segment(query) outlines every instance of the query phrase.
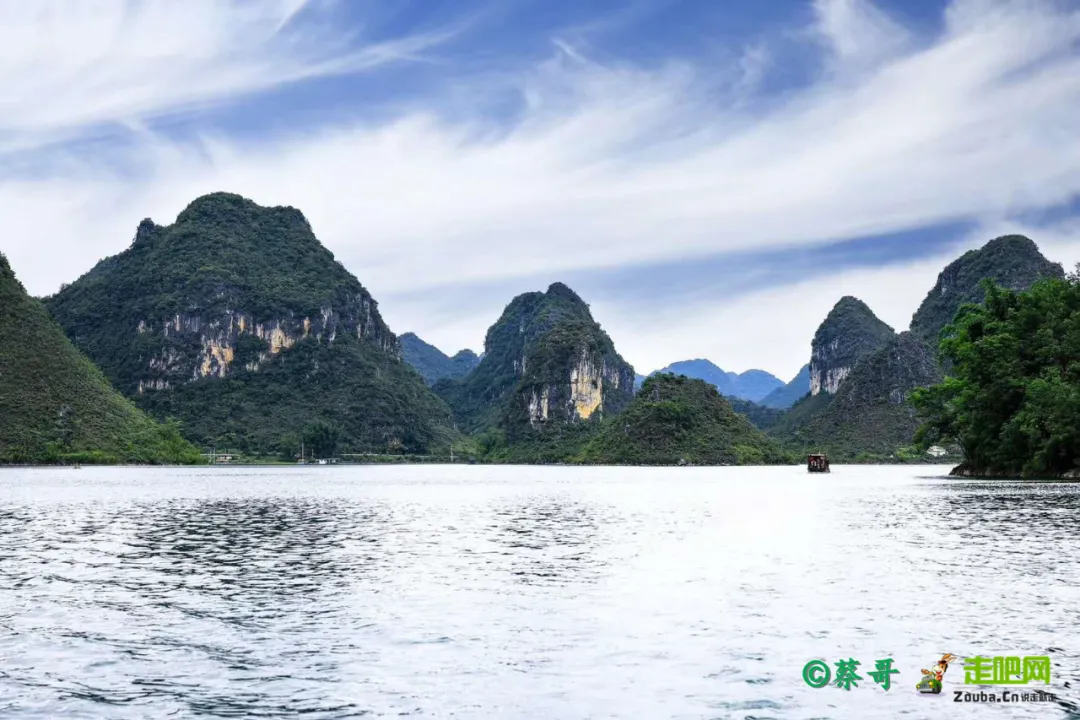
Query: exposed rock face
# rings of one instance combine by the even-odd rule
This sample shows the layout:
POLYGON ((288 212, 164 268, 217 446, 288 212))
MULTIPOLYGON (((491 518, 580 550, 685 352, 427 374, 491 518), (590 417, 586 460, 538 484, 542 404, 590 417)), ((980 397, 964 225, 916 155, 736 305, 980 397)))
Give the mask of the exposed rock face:
POLYGON ((592 317, 587 305, 567 286, 556 282, 545 292, 526 293, 515 298, 487 333, 484 356, 475 370, 459 382, 442 381, 434 387, 453 407, 459 424, 473 430, 496 426, 505 427, 510 435, 527 428, 534 431, 561 424, 582 422, 620 409, 632 398, 635 376, 632 367, 618 355, 611 340, 592 317))
POLYGON ((1042 255, 1034 242, 1025 236, 1013 235, 995 238, 978 250, 969 251, 948 265, 939 275, 935 285, 913 316, 909 329, 918 339, 936 349, 942 329, 951 322, 962 305, 968 303, 981 303, 985 297, 981 282, 985 279, 991 279, 997 284, 1015 291, 1025 291, 1038 280, 1047 277, 1064 277, 1064 271, 1060 264, 1051 262, 1042 255))
POLYGON ((344 332, 370 342, 395 357, 400 357, 400 348, 395 338, 372 314, 373 301, 364 294, 358 294, 347 299, 340 310, 328 305, 312 318, 289 313, 281 317, 260 321, 250 313, 228 309, 203 315, 177 314, 163 321, 141 318, 135 331, 159 343, 161 350, 149 356, 145 370, 137 380, 139 393, 152 389, 167 389, 179 383, 210 377, 224 378, 233 371, 238 347, 247 348, 241 368, 256 372, 267 360, 292 347, 299 341, 309 338, 330 345, 344 332))
POLYGON ((257 370, 264 362, 306 338, 330 345, 341 335, 350 334, 399 359, 402 351, 395 335, 385 326, 369 293, 319 244, 302 213, 292 208, 263 208, 238 196, 220 193, 196 199, 166 228, 143 219, 130 249, 103 262, 47 302, 49 309, 82 347, 99 362, 121 390, 128 393, 169 388, 208 377, 225 378, 238 368, 257 370), (105 337, 85 332, 81 325, 93 309, 85 306, 90 296, 111 303, 101 317, 110 329, 105 337), (139 358, 124 357, 121 367, 115 354, 125 344, 139 358))
POLYGON ((343 449, 424 448, 442 433, 441 422, 449 431, 449 411, 402 362, 399 340, 384 323, 372 295, 319 243, 305 217, 293 207, 263 207, 236 195, 217 193, 196 199, 167 227, 143 220, 129 249, 98 264, 90 272, 45 302, 72 340, 99 365, 118 388, 151 412, 180 417, 198 442, 257 434, 250 446, 264 449, 316 420, 342 426, 343 449))
POLYGON ((908 400, 913 389, 941 382, 943 373, 935 352, 940 333, 963 304, 981 302, 985 294, 980 283, 985 277, 1014 290, 1025 290, 1042 277, 1062 277, 1062 267, 1045 259, 1031 240, 1021 236, 1004 236, 991 241, 980 250, 970 251, 948 265, 940 274, 936 284, 913 317, 910 332, 896 336, 861 303, 851 298, 843 298, 819 329, 813 343, 810 381, 812 395, 796 403, 770 430, 778 436, 804 445, 809 449, 828 449, 842 457, 854 457, 861 453, 887 456, 912 442, 919 422, 908 400))
POLYGON ((934 358, 911 332, 903 332, 891 339, 882 347, 868 356, 858 364, 849 379, 840 390, 830 408, 830 412, 846 413, 857 412, 856 408, 874 405, 905 405, 912 390, 942 381, 941 372, 934 358))
POLYGON ((880 321, 863 302, 853 297, 844 296, 833 308, 819 327, 812 341, 810 369, 810 391, 813 396, 823 392, 835 394, 859 360, 877 349, 894 336, 892 328, 880 321))

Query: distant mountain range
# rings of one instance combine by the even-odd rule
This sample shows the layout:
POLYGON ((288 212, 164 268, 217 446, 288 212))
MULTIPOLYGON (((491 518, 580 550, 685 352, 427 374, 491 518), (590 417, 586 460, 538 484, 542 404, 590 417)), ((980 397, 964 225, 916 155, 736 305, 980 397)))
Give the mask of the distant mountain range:
POLYGON ((726 371, 706 359, 693 359, 673 363, 651 374, 668 374, 681 375, 702 380, 715 386, 722 395, 757 402, 763 399, 776 390, 783 388, 785 384, 773 375, 763 370, 753 369, 740 373, 726 371))

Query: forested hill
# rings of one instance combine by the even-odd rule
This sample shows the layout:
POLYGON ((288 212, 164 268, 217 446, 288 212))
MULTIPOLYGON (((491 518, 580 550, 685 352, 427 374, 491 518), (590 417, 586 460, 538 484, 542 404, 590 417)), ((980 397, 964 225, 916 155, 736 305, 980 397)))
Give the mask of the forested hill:
POLYGON ((944 382, 915 393, 914 402, 926 423, 919 434, 923 443, 957 441, 963 450, 964 462, 954 470, 954 474, 990 477, 1080 477, 1080 277, 1074 275, 1064 279, 1053 277, 1037 281, 1026 293, 985 284, 985 304, 966 306, 941 342, 941 353, 950 364, 950 376, 944 382))
POLYGON ((1017 234, 995 238, 979 249, 968 251, 947 266, 939 275, 937 281, 913 316, 909 329, 917 338, 936 350, 941 330, 952 321, 960 307, 966 303, 981 303, 984 296, 983 280, 989 280, 1000 286, 1016 291, 1028 290, 1037 280, 1046 277, 1064 278, 1063 267, 1046 259, 1031 239, 1017 234))
POLYGON ((46 302, 50 310, 76 344, 98 363, 115 385, 153 415, 180 417, 190 438, 199 443, 215 443, 253 452, 279 452, 286 458, 297 452, 304 433, 316 433, 328 441, 320 443, 327 452, 427 452, 447 446, 453 434, 449 408, 430 392, 418 374, 402 360, 399 341, 383 321, 373 298, 318 240, 302 212, 291 207, 262 207, 235 194, 217 193, 197 198, 167 227, 143 220, 129 249, 105 260, 46 302))
POLYGON ((176 426, 157 424, 111 387, 99 369, 73 346, 39 301, 28 296, 4 257, 0 253, 0 462, 91 462, 186 463, 199 461, 198 451, 181 437, 176 426))
POLYGON ((618 416, 607 421, 585 447, 581 458, 587 462, 614 464, 770 464, 791 462, 792 458, 778 443, 753 426, 747 418, 735 412, 727 400, 720 395, 715 386, 702 380, 669 374, 657 374, 649 377, 628 407, 618 416))

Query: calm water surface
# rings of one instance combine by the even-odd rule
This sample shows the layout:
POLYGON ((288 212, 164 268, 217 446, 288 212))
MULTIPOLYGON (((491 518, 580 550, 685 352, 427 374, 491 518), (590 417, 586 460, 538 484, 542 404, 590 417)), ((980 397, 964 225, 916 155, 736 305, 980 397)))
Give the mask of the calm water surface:
POLYGON ((943 468, 838 467, 828 476, 809 476, 802 468, 624 469, 436 467, 0 470, 0 718, 306 717, 603 718, 835 718, 1076 717, 1080 667, 1080 485, 989 483, 942 479, 943 468), (959 655, 1050 655, 1057 704, 1008 705, 955 704, 950 689, 964 687, 961 662, 950 667, 941 696, 915 694, 919 671, 947 651, 959 655), (860 660, 863 679, 855 689, 809 688, 800 677, 803 665, 812 658, 860 660), (883 657, 900 670, 887 693, 865 675, 883 657))

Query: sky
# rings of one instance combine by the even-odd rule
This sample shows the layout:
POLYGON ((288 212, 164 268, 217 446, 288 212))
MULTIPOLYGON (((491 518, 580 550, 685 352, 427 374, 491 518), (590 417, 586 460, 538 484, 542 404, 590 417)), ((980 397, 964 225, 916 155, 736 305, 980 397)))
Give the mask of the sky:
POLYGON ((199 194, 229 190, 265 205, 290 205, 303 211, 320 240, 371 291, 394 332, 412 331, 450 354, 464 347, 482 350, 484 334, 513 296, 565 281, 586 300, 622 355, 642 374, 683 359, 704 357, 733 372, 759 367, 789 380, 807 360, 814 329, 841 295, 858 296, 897 331, 903 330, 945 263, 1003 233, 1024 233, 1069 270, 1080 257, 1080 5, 1066 1, 897 0, 638 1, 350 0, 82 0, 0 0, 0 247, 31 294, 47 295, 129 246, 141 218, 168 225, 199 194))

